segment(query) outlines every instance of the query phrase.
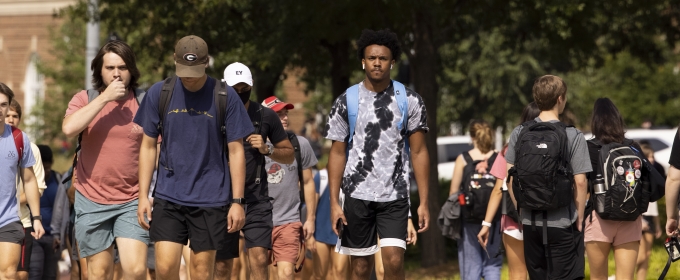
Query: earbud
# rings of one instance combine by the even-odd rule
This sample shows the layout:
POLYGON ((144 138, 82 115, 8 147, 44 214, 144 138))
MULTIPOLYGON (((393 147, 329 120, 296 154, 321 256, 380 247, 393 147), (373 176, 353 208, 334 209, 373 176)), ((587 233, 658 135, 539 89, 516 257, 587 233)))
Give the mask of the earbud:
POLYGON ((390 69, 394 68, 393 67, 393 65, 390 65, 390 69))
POLYGON ((362 69, 365 69, 365 64, 362 64, 362 69))

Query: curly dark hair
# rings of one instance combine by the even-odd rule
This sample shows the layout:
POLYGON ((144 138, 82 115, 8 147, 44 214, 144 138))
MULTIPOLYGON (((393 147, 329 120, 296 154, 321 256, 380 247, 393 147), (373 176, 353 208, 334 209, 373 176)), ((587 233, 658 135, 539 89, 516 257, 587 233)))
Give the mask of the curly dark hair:
POLYGON ((397 34, 393 32, 388 29, 378 30, 377 31, 368 29, 364 29, 361 35, 356 43, 357 45, 358 56, 360 60, 364 58, 364 54, 366 46, 375 45, 379 45, 384 46, 390 49, 392 57, 395 61, 398 61, 401 53, 401 50, 398 39, 397 34))

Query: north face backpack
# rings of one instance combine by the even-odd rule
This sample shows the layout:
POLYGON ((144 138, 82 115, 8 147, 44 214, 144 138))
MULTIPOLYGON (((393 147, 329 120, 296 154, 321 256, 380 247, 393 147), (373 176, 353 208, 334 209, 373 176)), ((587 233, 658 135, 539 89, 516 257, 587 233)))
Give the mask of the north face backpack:
POLYGON ((643 213, 647 211, 649 200, 649 185, 647 172, 643 168, 643 161, 631 147, 634 141, 626 139, 621 143, 612 142, 604 145, 597 139, 587 140, 591 144, 589 148, 598 149, 599 156, 596 165, 589 181, 589 189, 596 213, 603 219, 619 221, 634 221, 643 213), (596 182, 599 188, 595 189, 596 182), (600 178, 598 183, 595 178, 600 178))
MULTIPOLYGON (((573 183, 573 176, 570 163, 571 158, 568 138, 566 132, 566 125, 560 122, 539 122, 532 120, 523 124, 515 146, 515 159, 513 168, 509 169, 509 174, 513 179, 512 188, 518 207, 530 210, 539 210, 546 211, 569 206, 573 199, 572 187, 573 183)), ((546 216, 544 212, 544 221, 546 216)))
POLYGON ((476 166, 485 160, 473 160, 468 152, 461 154, 466 162, 463 173, 463 179, 461 185, 461 190, 466 197, 465 207, 463 209, 463 216, 466 222, 473 223, 481 223, 484 219, 491 194, 496 182, 496 178, 489 173, 498 154, 493 152, 492 156, 487 159, 487 166, 485 174, 478 172, 476 166))

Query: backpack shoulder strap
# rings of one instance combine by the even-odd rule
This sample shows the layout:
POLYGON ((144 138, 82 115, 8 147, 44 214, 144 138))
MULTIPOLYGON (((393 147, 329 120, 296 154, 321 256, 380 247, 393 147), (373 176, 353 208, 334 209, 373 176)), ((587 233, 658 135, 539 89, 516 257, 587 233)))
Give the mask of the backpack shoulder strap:
POLYGON ((465 160, 468 165, 473 164, 474 162, 474 161, 471 157, 469 153, 470 152, 465 152, 461 154, 465 160))
POLYGON ((92 102, 95 98, 99 96, 100 92, 98 90, 94 89, 88 89, 87 91, 88 99, 88 103, 92 102))
POLYGON ((165 79, 164 83, 161 90, 159 102, 159 115, 160 119, 159 120, 158 129, 161 135, 163 135, 163 127, 165 122, 165 118, 167 114, 168 107, 173 94, 174 88, 177 78, 177 76, 173 75, 165 79))
POLYGON ((216 112, 218 128, 222 136, 223 146, 223 154, 228 157, 228 148, 226 127, 225 123, 227 102, 227 94, 226 83, 220 80, 216 80, 214 91, 214 96, 216 107, 216 112))
POLYGON ((21 130, 13 126, 10 126, 11 128, 12 135, 14 139, 15 146, 18 153, 18 164, 20 165, 22 160, 24 148, 24 142, 23 135, 21 130))
POLYGON ((351 143, 354 134, 356 121, 357 120, 359 103, 359 84, 356 84, 351 87, 347 89, 345 94, 346 98, 348 114, 349 135, 349 139, 348 143, 351 143))
POLYGON ((138 105, 141 105, 143 99, 146 93, 146 91, 142 89, 138 88, 135 88, 137 89, 134 89, 135 98, 136 98, 138 105))
POLYGON ((298 181, 299 185, 300 195, 300 211, 302 206, 305 201, 304 188, 303 171, 301 155, 301 150, 299 141, 296 134, 292 132, 288 131, 288 137, 294 149, 294 153, 297 164, 298 181))
POLYGON ((254 129, 254 134, 260 134, 261 130, 262 123, 263 123, 265 107, 259 103, 251 102, 250 106, 257 106, 259 114, 256 114, 256 119, 251 119, 254 129))
POLYGON ((531 119, 531 120, 525 122, 521 124, 522 128, 526 128, 537 123, 538 123, 535 119, 531 119))
POLYGON ((408 127, 408 100, 406 91, 405 86, 401 83, 395 80, 393 80, 394 91, 396 100, 398 104, 399 109, 402 115, 402 120, 398 128, 400 130, 408 127))
POLYGON ((294 149, 294 153, 295 159, 297 163, 299 179, 299 185, 301 189, 303 188, 302 167, 301 150, 299 141, 296 134, 292 132, 288 131, 287 134, 288 134, 288 138, 290 141, 294 149))

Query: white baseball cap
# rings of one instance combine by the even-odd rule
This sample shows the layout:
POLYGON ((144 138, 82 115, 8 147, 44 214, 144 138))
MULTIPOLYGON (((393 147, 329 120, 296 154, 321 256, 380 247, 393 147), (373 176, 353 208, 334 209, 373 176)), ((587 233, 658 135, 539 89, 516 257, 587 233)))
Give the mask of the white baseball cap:
POLYGON ((251 72, 247 66, 239 62, 235 62, 227 66, 224 71, 224 79, 229 86, 233 86, 239 83, 245 83, 251 86, 253 85, 253 81, 251 72))

